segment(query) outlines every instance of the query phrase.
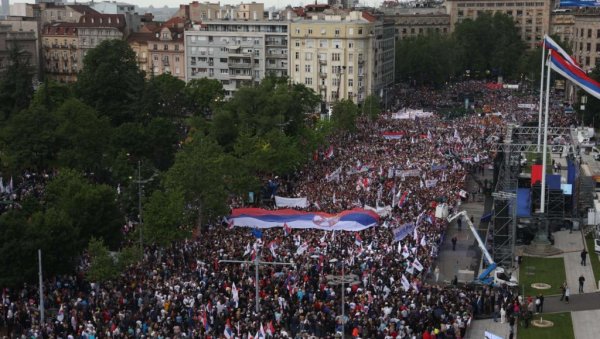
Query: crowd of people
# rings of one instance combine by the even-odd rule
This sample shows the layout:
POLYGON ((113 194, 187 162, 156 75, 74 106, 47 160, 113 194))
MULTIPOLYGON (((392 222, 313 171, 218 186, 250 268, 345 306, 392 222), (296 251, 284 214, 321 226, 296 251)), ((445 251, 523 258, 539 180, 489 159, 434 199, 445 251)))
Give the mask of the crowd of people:
MULTIPOLYGON (((463 338, 473 315, 495 305, 513 304, 518 298, 505 288, 466 289, 452 284, 439 283, 431 279, 439 247, 443 242, 447 222, 434 214, 441 203, 452 213, 459 210, 461 201, 469 195, 465 188, 468 172, 491 164, 495 155, 489 146, 503 134, 503 117, 489 115, 469 115, 452 120, 444 120, 437 116, 414 119, 396 119, 387 111, 374 122, 363 116, 358 119, 356 133, 336 134, 317 159, 297 173, 293 179, 281 180, 279 193, 295 197, 306 197, 310 204, 307 210, 337 213, 351 208, 368 206, 385 210, 378 225, 359 232, 329 232, 311 229, 266 229, 260 235, 247 228, 216 224, 204 233, 166 248, 146 246, 143 260, 127 269, 117 280, 106 283, 86 281, 83 270, 74 276, 53 277, 44 284, 44 302, 47 310, 45 323, 39 324, 37 286, 28 285, 16 290, 3 289, 0 324, 9 336, 68 338, 188 338, 331 337, 344 333, 355 338, 463 338), (395 231, 409 223, 417 224, 415 231, 399 239, 395 231), (282 265, 260 264, 256 281, 254 260, 258 256, 261 262, 278 262, 282 265), (241 260, 249 263, 227 263, 222 260, 241 260), (259 301, 258 312, 255 297, 257 284, 259 301), (384 132, 393 132, 394 138, 385 137, 384 132)), ((398 92, 398 107, 436 108, 438 102, 451 104, 459 92, 472 91, 482 93, 475 105, 487 105, 521 119, 529 115, 514 107, 520 100, 506 100, 509 90, 487 88, 483 82, 470 81, 437 91, 405 90, 398 92)), ((242 203, 239 198, 232 208, 242 203)))

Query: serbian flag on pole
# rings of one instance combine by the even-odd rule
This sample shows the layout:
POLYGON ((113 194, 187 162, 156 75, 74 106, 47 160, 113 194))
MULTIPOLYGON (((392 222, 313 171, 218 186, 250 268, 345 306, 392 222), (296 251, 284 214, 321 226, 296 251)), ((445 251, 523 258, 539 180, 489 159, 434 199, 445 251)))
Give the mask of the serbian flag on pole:
POLYGON ((398 203, 398 207, 401 208, 403 207, 407 199, 408 192, 404 192, 401 197, 398 203))
POLYGON ((553 51, 559 54, 565 61, 573 66, 578 68, 581 69, 574 58, 569 55, 564 49, 549 36, 545 34, 544 39, 544 44, 546 49, 553 51))
POLYGON ((273 336, 275 333, 275 329, 272 323, 272 321, 270 321, 267 325, 267 331, 266 331, 268 335, 273 336))
POLYGON ((289 236, 291 233, 292 232, 292 228, 286 223, 283 224, 284 236, 289 236))
POLYGON ((202 316, 201 320, 203 324, 205 331, 208 332, 209 328, 209 324, 207 319, 206 310, 202 311, 202 316))
POLYGON ((224 334, 225 338, 230 339, 234 337, 234 334, 230 324, 230 320, 228 318, 226 325, 225 324, 224 334))
POLYGON ((554 53, 550 53, 549 60, 549 64, 551 68, 569 80, 576 84, 589 94, 599 99, 600 99, 600 83, 591 78, 580 68, 572 64, 560 55, 554 53))
POLYGON ((331 159, 334 155, 334 150, 333 145, 330 145, 325 154, 325 156, 327 159, 331 159))
POLYGON ((358 246, 362 246, 362 239, 359 233, 355 233, 355 244, 358 246))

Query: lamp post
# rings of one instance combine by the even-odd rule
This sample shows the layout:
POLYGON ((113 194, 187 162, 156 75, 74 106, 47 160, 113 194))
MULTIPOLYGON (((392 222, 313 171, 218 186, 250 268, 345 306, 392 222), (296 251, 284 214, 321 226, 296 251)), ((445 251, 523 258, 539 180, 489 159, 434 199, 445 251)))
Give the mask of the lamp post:
MULTIPOLYGON (((341 307, 342 319, 342 338, 346 337, 345 336, 345 322, 346 324, 345 315, 345 285, 353 283, 358 281, 358 277, 354 274, 345 275, 345 260, 341 260, 341 276, 332 274, 326 276, 327 281, 328 279, 328 284, 334 286, 341 285, 341 289, 342 303, 341 307)), ((333 258, 328 261, 334 265, 340 260, 333 258)))

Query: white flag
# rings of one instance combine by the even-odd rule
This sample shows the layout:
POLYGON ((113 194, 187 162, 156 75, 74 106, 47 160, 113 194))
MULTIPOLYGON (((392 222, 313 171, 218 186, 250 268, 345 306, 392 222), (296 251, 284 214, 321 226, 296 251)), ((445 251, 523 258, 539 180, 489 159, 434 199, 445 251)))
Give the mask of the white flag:
POLYGON ((303 244, 299 246, 297 250, 296 255, 301 255, 308 249, 308 245, 307 243, 303 243, 303 244))
POLYGON ((236 304, 236 308, 238 307, 239 297, 238 290, 235 285, 235 283, 233 283, 232 286, 232 298, 236 304))
POLYGON ((427 242, 426 244, 426 236, 424 236, 421 238, 420 245, 422 246, 426 246, 427 242))
POLYGON ((423 269, 423 266, 422 265, 416 257, 412 264, 414 268, 416 268, 420 273, 423 269))
POLYGON ((410 288, 410 284, 408 280, 407 279, 403 273, 401 280, 402 286, 405 291, 408 291, 410 288))

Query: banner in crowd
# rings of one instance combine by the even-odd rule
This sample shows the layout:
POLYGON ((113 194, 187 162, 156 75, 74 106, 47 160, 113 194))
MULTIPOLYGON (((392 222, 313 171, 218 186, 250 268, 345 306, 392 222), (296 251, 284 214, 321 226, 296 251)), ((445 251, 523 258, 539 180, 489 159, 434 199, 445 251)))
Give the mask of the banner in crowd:
POLYGON ((237 226, 259 228, 283 227, 284 223, 291 228, 306 229, 310 228, 315 229, 330 230, 359 231, 377 225, 380 217, 374 212, 358 208, 341 212, 334 215, 321 212, 306 212, 289 209, 274 210, 268 210, 257 208, 241 208, 233 210, 229 220, 234 220, 234 225, 237 226))
POLYGON ((382 134, 384 139, 389 139, 387 140, 394 139, 401 139, 404 135, 405 133, 401 131, 387 131, 382 134))
POLYGON ((414 120, 417 118, 425 118, 432 117, 434 113, 430 112, 426 112, 421 109, 415 109, 403 108, 397 112, 392 114, 392 119, 401 120, 406 120, 410 119, 414 120))
POLYGON ((407 235, 412 234, 415 228, 415 224, 413 223, 406 223, 393 230, 394 238, 394 242, 397 242, 403 240, 407 235))
POLYGON ((351 175, 359 173, 361 173, 369 171, 369 166, 367 165, 362 165, 360 166, 351 168, 351 169, 346 172, 347 175, 351 175))
POLYGON ((389 206, 381 207, 377 207, 375 208, 368 205, 365 205, 364 208, 366 210, 372 211, 376 213, 381 217, 386 217, 390 215, 391 215, 392 209, 392 207, 388 205, 389 206))
POLYGON ((301 208, 305 208, 309 206, 309 205, 308 201, 306 197, 302 198, 290 198, 278 196, 275 196, 275 203, 278 208, 287 207, 301 208))
POLYGON ((325 178, 327 182, 330 182, 335 180, 338 181, 340 180, 340 176, 342 169, 342 167, 340 166, 333 172, 327 175, 326 176, 325 178))
POLYGON ((426 188, 432 188, 436 186, 438 181, 437 179, 433 179, 429 180, 425 180, 425 184, 426 188))
POLYGON ((396 177, 413 177, 415 176, 420 177, 421 173, 420 170, 416 169, 412 169, 410 170, 396 170, 396 174, 395 172, 396 177))

